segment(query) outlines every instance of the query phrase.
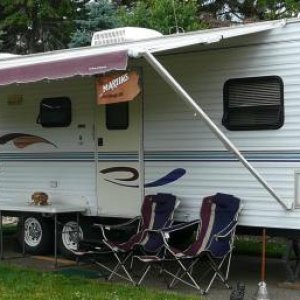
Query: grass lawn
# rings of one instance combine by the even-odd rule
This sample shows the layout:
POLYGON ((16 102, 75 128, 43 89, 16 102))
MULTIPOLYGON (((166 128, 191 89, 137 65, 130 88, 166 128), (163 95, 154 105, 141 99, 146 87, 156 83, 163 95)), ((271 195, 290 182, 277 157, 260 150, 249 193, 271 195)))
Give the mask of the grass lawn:
MULTIPOLYGON (((242 255, 259 256, 261 255, 262 247, 262 243, 260 239, 261 238, 255 238, 252 237, 248 238, 240 238, 235 240, 235 246, 234 253, 237 254, 242 255)), ((271 258, 282 258, 282 257, 286 250, 286 244, 285 244, 280 240, 268 240, 266 246, 266 257, 271 258)))
POLYGON ((112 283, 101 282, 94 280, 83 279, 78 277, 68 277, 52 273, 47 273, 4 265, 0 265, 0 299, 5 300, 9 299, 16 300, 20 299, 33 300, 78 300, 90 300, 94 299, 109 300, 153 300, 197 300, 202 299, 198 296, 186 296, 169 293, 160 292, 140 287, 135 287, 112 283))
POLYGON ((17 224, 4 224, 3 227, 3 234, 4 236, 8 236, 15 235, 17 232, 17 224))

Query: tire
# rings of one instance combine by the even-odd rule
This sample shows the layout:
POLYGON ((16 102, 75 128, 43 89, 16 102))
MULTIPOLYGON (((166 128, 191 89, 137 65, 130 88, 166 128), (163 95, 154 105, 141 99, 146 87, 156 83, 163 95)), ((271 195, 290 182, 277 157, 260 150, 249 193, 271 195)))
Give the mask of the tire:
POLYGON ((36 255, 49 253, 51 250, 53 253, 53 239, 54 241, 53 225, 52 221, 46 218, 41 217, 37 216, 29 216, 24 218, 24 222, 23 226, 19 226, 18 235, 18 240, 22 250, 23 242, 23 237, 24 237, 25 250, 27 254, 28 253, 36 255), (24 228, 24 235, 23 235, 22 228, 24 228))
POLYGON ((84 239, 85 237, 85 232, 82 225, 78 226, 76 221, 72 220, 67 220, 62 224, 60 229, 58 233, 58 250, 62 256, 73 259, 76 257, 72 251, 73 250, 77 250, 78 246, 78 241, 84 239))

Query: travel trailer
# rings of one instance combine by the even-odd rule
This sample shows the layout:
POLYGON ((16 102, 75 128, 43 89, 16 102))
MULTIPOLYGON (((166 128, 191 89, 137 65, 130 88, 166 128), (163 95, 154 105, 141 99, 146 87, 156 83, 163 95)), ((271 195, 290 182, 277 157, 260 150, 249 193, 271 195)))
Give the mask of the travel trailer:
MULTIPOLYGON (((0 62, 0 208, 3 212, 7 204, 16 205, 15 211, 21 214, 23 205, 31 205, 32 195, 38 192, 48 195, 48 205, 76 205, 85 208, 80 221, 80 234, 85 236, 94 217, 127 218, 138 215, 143 195, 160 192, 172 193, 181 200, 176 213, 176 221, 187 221, 197 218, 202 197, 220 192, 234 195, 242 199, 243 209, 239 222, 240 227, 300 230, 300 99, 300 19, 285 21, 273 21, 166 36, 145 32, 139 40, 131 39, 125 35, 135 34, 134 30, 118 29, 109 33, 96 33, 91 47, 4 58, 0 62)), ((24 217, 25 242, 27 250, 36 253, 41 252, 48 245, 51 227, 47 214, 42 217, 27 213, 24 217)), ((64 253, 77 245, 72 235, 77 224, 73 217, 65 213, 59 221, 61 225, 59 248, 64 253)))

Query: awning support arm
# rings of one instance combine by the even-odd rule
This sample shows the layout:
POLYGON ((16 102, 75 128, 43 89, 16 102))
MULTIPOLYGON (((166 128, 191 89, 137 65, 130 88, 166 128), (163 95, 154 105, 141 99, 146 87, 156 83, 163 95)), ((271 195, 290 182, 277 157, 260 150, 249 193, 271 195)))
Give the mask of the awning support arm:
POLYGON ((246 159, 235 146, 223 133, 208 116, 194 100, 172 76, 160 63, 149 51, 145 50, 146 51, 132 51, 131 55, 135 57, 141 56, 145 58, 146 60, 153 68, 174 91, 189 105, 197 112, 206 124, 219 140, 223 143, 227 150, 233 152, 234 154, 239 160, 258 181, 272 196, 284 209, 289 210, 293 209, 293 204, 290 202, 287 203, 281 200, 281 198, 277 195, 273 189, 258 172, 246 159))

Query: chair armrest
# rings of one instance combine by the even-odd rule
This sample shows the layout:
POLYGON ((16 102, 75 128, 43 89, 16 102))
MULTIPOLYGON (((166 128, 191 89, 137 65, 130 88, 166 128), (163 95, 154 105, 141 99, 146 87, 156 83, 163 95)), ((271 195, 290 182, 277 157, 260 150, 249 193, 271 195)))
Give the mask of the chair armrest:
POLYGON ((199 219, 191 221, 190 222, 182 223, 181 223, 165 228, 164 227, 161 231, 164 233, 170 233, 183 230, 190 227, 198 224, 201 223, 201 220, 199 219))
POLYGON ((129 220, 129 221, 123 223, 117 224, 93 224, 94 227, 103 227, 108 230, 109 230, 113 229, 111 230, 117 229, 128 226, 129 225, 130 225, 135 222, 140 220, 141 218, 142 217, 138 216, 134 218, 129 220))
POLYGON ((237 221, 234 220, 216 234, 215 235, 214 237, 217 239, 227 238, 235 229, 237 225, 237 221))
POLYGON ((137 228, 138 228, 140 223, 141 217, 139 216, 136 217, 128 221, 123 223, 110 225, 108 224, 93 224, 93 228, 94 227, 100 228, 101 231, 104 239, 107 240, 107 238, 105 232, 106 231, 113 230, 117 230, 122 228, 127 227, 132 224, 138 221, 138 223, 137 228))
POLYGON ((149 229, 145 230, 145 233, 153 233, 161 235, 164 241, 165 245, 168 245, 167 241, 172 233, 179 232, 181 232, 180 231, 198 224, 201 223, 201 220, 199 219, 185 223, 179 223, 179 224, 157 230, 151 230, 149 229))
POLYGON ((162 238, 164 245, 163 245, 165 250, 166 250, 174 255, 175 255, 168 241, 170 237, 170 234, 182 231, 193 226, 201 224, 201 220, 199 219, 188 222, 177 224, 178 225, 171 226, 167 228, 164 228, 160 230, 147 230, 147 232, 151 232, 153 233, 160 234, 162 238))

